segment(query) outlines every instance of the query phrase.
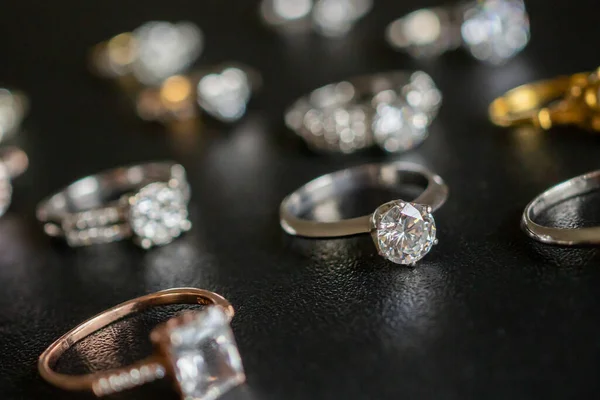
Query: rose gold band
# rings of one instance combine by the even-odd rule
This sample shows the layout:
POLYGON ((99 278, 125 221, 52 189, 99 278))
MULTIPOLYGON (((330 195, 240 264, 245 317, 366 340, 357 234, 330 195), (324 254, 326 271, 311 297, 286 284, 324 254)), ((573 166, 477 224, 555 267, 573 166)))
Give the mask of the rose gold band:
POLYGON ((153 355, 130 366, 83 375, 68 375, 55 372, 52 368, 64 352, 79 341, 116 321, 135 313, 155 306, 173 304, 190 304, 217 305, 222 307, 231 319, 235 311, 229 301, 217 294, 209 291, 193 288, 178 288, 161 291, 130 300, 107 310, 91 318, 75 327, 53 343, 41 355, 38 362, 38 369, 42 377, 51 384, 66 390, 92 390, 97 396, 101 396, 127 389, 161 378, 165 375, 164 362, 160 356, 153 355))

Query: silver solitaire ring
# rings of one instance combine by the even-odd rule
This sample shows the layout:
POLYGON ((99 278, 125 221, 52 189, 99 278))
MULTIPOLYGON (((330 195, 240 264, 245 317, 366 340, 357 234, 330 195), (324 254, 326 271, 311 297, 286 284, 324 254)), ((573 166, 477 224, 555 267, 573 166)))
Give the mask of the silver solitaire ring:
POLYGON ((448 196, 448 188, 441 177, 418 164, 403 162, 394 162, 381 164, 368 164, 324 175, 302 186, 283 200, 280 207, 280 225, 290 235, 312 238, 333 238, 367 233, 371 234, 379 254, 383 257, 395 263, 413 265, 427 254, 437 242, 435 222, 432 213, 444 204, 448 196), (355 218, 339 220, 337 212, 326 215, 319 213, 319 220, 304 219, 303 215, 323 202, 357 189, 376 188, 393 189, 403 185, 417 185, 424 188, 423 192, 411 202, 400 200, 393 200, 380 206, 371 214, 355 218))
POLYGON ((306 141, 309 146, 317 151, 351 153, 376 144, 385 151, 395 153, 402 152, 413 148, 425 140, 428 135, 428 127, 437 114, 441 102, 442 96, 430 76, 421 71, 414 72, 394 71, 390 72, 362 76, 324 86, 297 100, 286 112, 285 119, 287 126, 306 141))
POLYGON ((180 165, 170 162, 156 162, 112 169, 104 172, 81 179, 41 202, 37 208, 37 217, 43 223, 46 234, 53 237, 63 237, 71 247, 113 242, 132 237, 136 243, 145 249, 158 245, 168 244, 183 233, 191 228, 187 207, 190 195, 190 189, 186 177, 185 169, 180 165))
POLYGON ((386 39, 393 48, 405 51, 415 58, 429 58, 438 56, 447 51, 463 46, 477 59, 493 64, 502 64, 517 54, 528 44, 530 35, 529 19, 523 0, 482 0, 461 3, 444 7, 426 8, 417 10, 391 23, 386 29, 386 39))
POLYGON ((522 228, 528 236, 543 243, 561 245, 595 245, 600 244, 600 226, 580 228, 560 228, 544 226, 534 222, 543 211, 566 200, 600 189, 600 170, 598 170, 575 177, 550 188, 532 200, 526 207, 523 213, 521 222, 522 228))

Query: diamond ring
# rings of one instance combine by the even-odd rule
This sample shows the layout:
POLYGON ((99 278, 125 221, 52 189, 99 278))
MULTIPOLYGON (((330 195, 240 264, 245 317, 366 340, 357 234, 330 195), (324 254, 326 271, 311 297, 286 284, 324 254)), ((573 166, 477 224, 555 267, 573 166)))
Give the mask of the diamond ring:
POLYGON ((536 197, 525 207, 521 221, 521 227, 528 236, 540 242, 548 244, 565 245, 587 245, 591 244, 596 245, 600 244, 600 226, 576 228, 564 228, 545 226, 535 222, 544 211, 562 202, 572 198, 584 195, 600 188, 600 169, 573 178, 552 187, 536 197))
POLYGON ((260 15, 263 22, 286 33, 305 32, 313 29, 324 36, 335 37, 342 36, 351 30, 355 23, 366 15, 371 10, 374 0, 263 0, 260 6, 260 15))
POLYGON ((39 373, 47 382, 66 390, 90 390, 98 397, 120 392, 169 376, 173 379, 182 399, 212 400, 245 381, 245 376, 241 360, 234 337, 229 324, 234 314, 233 308, 227 300, 218 294, 206 290, 191 288, 176 288, 157 292, 128 301, 105 311, 80 324, 50 345, 39 357, 38 366, 39 373), (153 355, 129 366, 83 375, 67 375, 56 372, 53 368, 64 352, 78 342, 105 327, 123 318, 152 307, 171 304, 201 304, 206 306, 202 311, 191 311, 175 317, 156 327, 151 333, 150 338, 157 350, 153 355))
POLYGON ((217 120, 228 123, 235 122, 244 116, 247 105, 253 92, 259 89, 261 85, 261 78, 259 73, 250 67, 236 63, 225 63, 200 71, 192 72, 187 75, 177 75, 169 77, 158 87, 146 88, 138 94, 136 104, 138 115, 145 120, 166 122, 195 119, 198 115, 198 107, 217 120))
POLYGON ((27 112, 28 106, 28 99, 22 92, 9 90, 5 88, 0 88, 0 142, 11 137, 17 132, 24 117, 27 112))
POLYGON ((113 78, 125 76, 133 76, 136 81, 144 85, 157 85, 168 77, 182 72, 192 65, 200 55, 203 49, 203 35, 200 29, 194 24, 190 22, 184 22, 172 23, 164 21, 150 21, 131 32, 119 34, 111 39, 96 46, 92 54, 92 62, 94 70, 103 76, 113 78))
POLYGON ((189 201, 190 191, 184 168, 177 164, 166 162, 162 163, 151 163, 113 169, 79 180, 41 202, 37 208, 37 217, 44 225, 44 230, 50 237, 63 237, 69 245, 73 247, 112 242, 132 237, 136 243, 145 249, 155 246, 168 244, 183 233, 191 228, 191 223, 188 219, 187 205, 189 201))
POLYGON ((447 51, 463 46, 477 59, 493 64, 502 64, 517 54, 528 44, 530 35, 529 21, 523 0, 485 0, 464 3, 453 6, 421 9, 413 12, 391 23, 386 29, 386 39, 393 48, 406 51, 415 58, 428 58, 437 56, 447 51))
POLYGON ((448 189, 442 178, 417 164, 404 162, 395 162, 380 164, 368 164, 324 175, 306 184, 285 198, 280 205, 280 223, 285 232, 291 235, 313 238, 326 238, 341 237, 367 233, 371 234, 379 254, 383 257, 397 264, 413 265, 425 256, 437 242, 435 221, 431 213, 444 204, 448 196, 448 189), (340 219, 336 208, 323 207, 323 212, 316 213, 319 219, 313 220, 303 218, 309 211, 318 209, 320 204, 356 190, 371 188, 394 190, 404 185, 416 185, 425 188, 413 202, 394 200, 381 205, 371 214, 349 219, 340 219))
POLYGON ((385 151, 396 153, 409 150, 423 142, 428 137, 428 127, 436 116, 441 103, 442 97, 430 76, 421 71, 410 73, 396 71, 363 76, 324 86, 297 100, 286 112, 285 119, 287 126, 305 140, 310 147, 318 151, 350 153, 369 147, 376 144, 385 151))
POLYGON ((25 152, 18 148, 13 146, 0 149, 0 216, 4 215, 11 203, 12 195, 13 190, 11 180, 22 174, 27 170, 28 164, 28 158, 25 152))

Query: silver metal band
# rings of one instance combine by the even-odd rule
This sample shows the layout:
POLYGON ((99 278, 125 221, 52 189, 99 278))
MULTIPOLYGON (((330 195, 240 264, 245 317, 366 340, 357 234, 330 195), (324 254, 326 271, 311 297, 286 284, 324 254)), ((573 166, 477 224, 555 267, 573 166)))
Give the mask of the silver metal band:
POLYGON ((132 230, 129 219, 129 199, 139 189, 153 182, 168 182, 182 191, 185 197, 189 198, 189 188, 183 167, 171 162, 156 162, 113 169, 78 180, 59 192, 44 200, 37 206, 37 217, 44 225, 44 230, 51 237, 65 237, 70 246, 77 246, 111 242, 132 236, 132 230))
POLYGON ((324 175, 306 184, 285 198, 282 202, 280 208, 280 223, 282 227, 288 234, 300 236, 318 238, 339 237, 371 232, 372 228, 371 222, 372 214, 350 219, 331 222, 325 222, 302 219, 300 215, 321 202, 336 195, 355 189, 376 187, 383 188, 394 188, 406 184, 421 184, 425 190, 412 202, 430 206, 434 211, 442 206, 448 197, 448 189, 442 178, 420 165, 406 162, 395 162, 381 164, 369 164, 347 169, 324 175))
POLYGON ((552 187, 535 198, 526 206, 522 216, 522 227, 526 234, 532 238, 546 244, 569 245, 600 244, 600 226, 584 228, 575 228, 571 229, 542 226, 534 221, 543 211, 561 202, 573 197, 579 196, 600 188, 600 170, 598 170, 578 176, 552 187))
POLYGON ((299 99, 286 111, 285 118, 287 126, 305 140, 310 147, 322 151, 350 153, 370 146, 376 143, 385 150, 391 152, 406 151, 420 144, 427 136, 427 128, 436 115, 441 102, 441 95, 430 76, 423 72, 392 71, 388 72, 362 76, 324 86, 299 99))

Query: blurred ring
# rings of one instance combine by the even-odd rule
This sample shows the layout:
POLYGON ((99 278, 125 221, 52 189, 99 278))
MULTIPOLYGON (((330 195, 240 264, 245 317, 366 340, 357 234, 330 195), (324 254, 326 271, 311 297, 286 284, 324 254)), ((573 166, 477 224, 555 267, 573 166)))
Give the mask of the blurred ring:
POLYGON ((394 71, 357 77, 344 81, 327 85, 317 89, 296 101, 286 112, 285 119, 287 126, 306 141, 309 146, 317 151, 351 153, 376 144, 387 152, 402 152, 413 148, 425 140, 428 135, 428 127, 437 114, 442 98, 441 92, 437 88, 430 76, 421 71, 411 73, 402 71, 394 71))
POLYGON ((462 3, 445 7, 425 8, 412 12, 392 22, 386 29, 386 39, 392 48, 405 51, 415 58, 426 58, 438 56, 447 51, 463 46, 477 59, 493 64, 502 64, 520 52, 529 42, 530 31, 528 15, 523 0, 484 0, 462 3))
POLYGON ((203 35, 200 29, 194 24, 190 22, 184 22, 172 23, 164 21, 150 21, 131 32, 122 33, 105 42, 100 43, 94 47, 92 54, 93 70, 102 76, 110 78, 133 76, 138 83, 145 85, 157 85, 168 77, 183 72, 194 63, 203 50, 203 35))

